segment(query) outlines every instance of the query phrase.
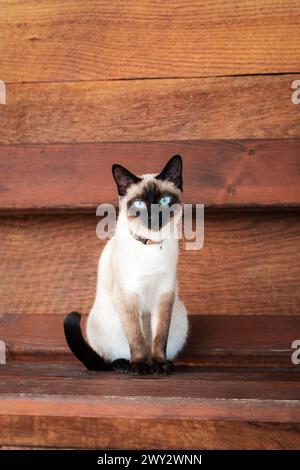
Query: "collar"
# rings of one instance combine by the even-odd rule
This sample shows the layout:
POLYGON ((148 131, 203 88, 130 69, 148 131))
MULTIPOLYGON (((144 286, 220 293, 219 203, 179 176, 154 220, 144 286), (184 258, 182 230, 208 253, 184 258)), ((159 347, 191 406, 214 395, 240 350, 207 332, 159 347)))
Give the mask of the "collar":
POLYGON ((132 231, 130 229, 130 233, 133 238, 138 241, 145 245, 160 245, 160 249, 162 249, 162 245, 163 241, 154 241, 150 239, 146 238, 136 234, 132 231))

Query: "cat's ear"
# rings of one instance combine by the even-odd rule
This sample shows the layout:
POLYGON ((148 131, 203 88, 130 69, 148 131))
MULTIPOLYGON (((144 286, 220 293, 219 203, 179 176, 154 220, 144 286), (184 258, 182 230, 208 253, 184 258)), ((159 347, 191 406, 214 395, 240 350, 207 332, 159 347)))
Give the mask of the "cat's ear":
POLYGON ((118 164, 114 164, 112 167, 112 173, 118 189, 118 193, 121 197, 125 195, 128 188, 133 184, 135 184, 141 181, 141 178, 138 177, 122 166, 118 164))
POLYGON ((180 155, 175 155, 169 160, 163 169, 156 177, 158 179, 163 180, 167 180, 171 182, 178 188, 182 191, 183 182, 182 179, 182 159, 180 155))

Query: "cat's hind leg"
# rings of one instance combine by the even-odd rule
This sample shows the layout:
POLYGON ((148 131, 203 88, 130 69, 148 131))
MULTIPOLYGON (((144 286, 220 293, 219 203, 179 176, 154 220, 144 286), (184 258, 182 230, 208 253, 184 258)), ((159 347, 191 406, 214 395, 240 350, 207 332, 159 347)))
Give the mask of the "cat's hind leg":
POLYGON ((188 318, 187 311, 185 306, 176 295, 174 303, 170 325, 167 346, 166 355, 168 360, 171 361, 174 359, 181 350, 185 344, 188 332, 188 318))
POLYGON ((132 375, 145 375, 149 373, 149 367, 146 363, 140 362, 130 362, 131 358, 130 347, 119 316, 117 312, 107 302, 106 305, 95 304, 90 313, 88 318, 86 330, 88 341, 92 348, 107 361, 115 372, 132 375))

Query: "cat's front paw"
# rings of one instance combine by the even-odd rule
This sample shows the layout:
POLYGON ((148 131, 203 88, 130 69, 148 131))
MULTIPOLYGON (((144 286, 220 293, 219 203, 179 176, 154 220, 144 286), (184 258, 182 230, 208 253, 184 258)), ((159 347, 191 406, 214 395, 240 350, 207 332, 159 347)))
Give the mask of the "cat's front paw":
POLYGON ((147 375, 151 373, 150 365, 148 363, 144 362, 131 362, 129 366, 129 369, 127 373, 130 375, 136 375, 134 376, 141 375, 147 375))
POLYGON ((163 361, 157 362, 159 361, 154 361, 152 364, 151 368, 151 372, 156 375, 169 375, 173 372, 174 368, 173 363, 172 361, 163 361))
POLYGON ((130 362, 126 359, 120 358, 115 360, 111 363, 113 371, 120 373, 127 374, 129 370, 130 366, 130 362))

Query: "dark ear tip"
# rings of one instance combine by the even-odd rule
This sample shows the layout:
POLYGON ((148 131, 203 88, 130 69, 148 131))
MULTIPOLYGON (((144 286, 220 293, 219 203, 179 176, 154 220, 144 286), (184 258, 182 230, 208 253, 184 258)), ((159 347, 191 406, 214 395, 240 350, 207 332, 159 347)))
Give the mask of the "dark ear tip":
POLYGON ((120 173, 125 170, 126 172, 127 170, 119 164, 113 164, 112 167, 112 174, 115 180, 116 180, 116 179, 120 173))
POLYGON ((176 161, 176 159, 179 163, 180 162, 181 167, 182 165, 182 159, 181 155, 177 154, 175 155, 171 158, 171 161, 176 161))

